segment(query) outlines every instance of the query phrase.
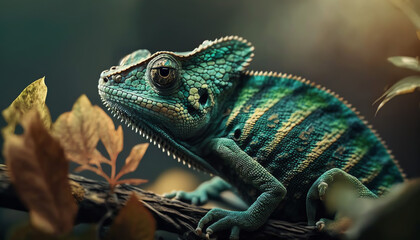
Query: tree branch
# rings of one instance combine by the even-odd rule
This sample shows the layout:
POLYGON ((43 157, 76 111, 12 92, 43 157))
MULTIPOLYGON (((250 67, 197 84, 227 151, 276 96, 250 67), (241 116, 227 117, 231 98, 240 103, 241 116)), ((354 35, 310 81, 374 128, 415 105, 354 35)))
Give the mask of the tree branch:
MULTIPOLYGON (((136 192, 139 196, 143 203, 152 213, 156 220, 158 229, 176 233, 180 235, 184 239, 201 239, 194 232, 198 222, 208 211, 208 209, 188 204, 175 200, 167 199, 153 193, 128 185, 121 185, 115 189, 115 193, 118 199, 117 208, 122 207, 132 192, 136 192)), ((73 194, 79 206, 79 210, 77 218, 77 223, 97 223, 107 211, 105 203, 108 196, 109 186, 106 182, 92 180, 79 176, 70 174, 69 178, 71 182, 73 194)), ((291 223, 283 221, 271 219, 257 231, 253 232, 241 232, 240 239, 331 239, 331 237, 308 226, 303 223, 291 223)), ((25 207, 19 199, 14 190, 7 172, 7 166, 0 164, 0 207, 13 209, 27 211, 25 207)), ((228 236, 227 233, 220 233, 219 237, 228 236)))

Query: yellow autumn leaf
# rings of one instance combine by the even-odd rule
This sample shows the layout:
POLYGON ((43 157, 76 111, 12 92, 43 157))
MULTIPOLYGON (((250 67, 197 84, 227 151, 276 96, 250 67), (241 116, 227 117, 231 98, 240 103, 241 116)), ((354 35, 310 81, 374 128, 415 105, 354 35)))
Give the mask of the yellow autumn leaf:
POLYGON ((413 92, 418 88, 420 89, 420 76, 409 76, 399 81, 392 86, 379 98, 374 102, 374 104, 378 102, 379 101, 381 101, 377 109, 376 113, 389 101, 396 96, 413 92))
POLYGON ((8 125, 2 129, 3 138, 5 138, 9 135, 14 133, 16 125, 18 124, 24 114, 28 112, 30 109, 35 108, 40 114, 43 123, 46 128, 50 130, 51 124, 51 118, 50 113, 45 103, 46 98, 47 94, 47 87, 45 84, 44 77, 35 81, 25 88, 20 94, 12 103, 9 107, 2 111, 2 114, 8 125))

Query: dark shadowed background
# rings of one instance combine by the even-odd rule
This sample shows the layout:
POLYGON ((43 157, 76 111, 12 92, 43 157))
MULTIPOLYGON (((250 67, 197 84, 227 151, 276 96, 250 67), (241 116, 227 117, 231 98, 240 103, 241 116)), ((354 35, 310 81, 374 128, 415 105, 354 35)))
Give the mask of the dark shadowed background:
MULTIPOLYGON (((101 105, 97 90, 97 81, 101 71, 117 64, 124 55, 141 48, 149 49, 152 53, 161 50, 186 51, 193 49, 206 39, 212 40, 225 35, 239 35, 251 41, 255 47, 255 57, 249 68, 255 70, 270 70, 301 75, 334 91, 346 99, 361 112, 380 134, 394 154, 409 177, 420 177, 420 94, 416 93, 397 97, 386 105, 375 118, 375 109, 372 105, 373 101, 381 95, 385 87, 414 72, 397 68, 386 61, 386 57, 398 55, 418 56, 420 48, 420 41, 416 38, 415 29, 407 17, 385 0, 314 0, 228 1, 224 0, 204 1, 138 1, 84 0, 62 1, 53 0, 35 1, 30 0, 12 1, 0 1, 0 69, 2 74, 0 89, 0 109, 6 108, 23 89, 34 80, 44 76, 49 89, 47 102, 54 120, 62 113, 71 109, 72 105, 81 94, 86 94, 93 103, 101 105)), ((183 167, 161 152, 154 146, 150 146, 137 171, 132 176, 149 179, 152 184, 167 168, 183 167)), ((121 156, 121 162, 127 156, 132 146, 146 140, 124 127, 125 149, 121 156)), ((4 229, 14 216, 10 212, 2 211, 0 215, 0 229, 4 229)), ((199 175, 199 179, 206 179, 204 175, 199 175)), ((6 124, 2 118, 0 125, 6 124)))

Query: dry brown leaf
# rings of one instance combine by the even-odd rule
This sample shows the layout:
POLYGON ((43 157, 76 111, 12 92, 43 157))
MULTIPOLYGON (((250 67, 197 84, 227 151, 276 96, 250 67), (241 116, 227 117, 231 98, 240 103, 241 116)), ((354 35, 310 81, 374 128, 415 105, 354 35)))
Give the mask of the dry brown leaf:
POLYGON ((98 127, 98 117, 97 112, 85 95, 82 95, 74 104, 71 112, 68 112, 61 115, 59 117, 53 125, 53 134, 61 143, 68 159, 79 164, 90 164, 88 163, 95 160, 91 159, 94 157, 102 159, 101 154, 95 149, 99 140, 98 127))
MULTIPOLYGON (((66 157, 71 161, 75 162, 81 165, 75 169, 76 172, 87 170, 91 171, 104 178, 109 182, 111 189, 120 184, 117 180, 124 174, 134 171, 137 167, 146 150, 148 145, 141 144, 134 147, 121 172, 116 177, 116 161, 119 154, 123 148, 123 134, 121 125, 116 129, 112 120, 102 109, 97 106, 92 106, 86 95, 82 95, 76 102, 73 107, 72 111, 62 114, 53 125, 53 135, 59 139, 65 150, 66 157), (96 148, 100 139, 107 150, 110 159, 105 158, 96 148), (109 175, 104 172, 101 163, 109 164, 111 168, 111 174, 109 175)), ((120 183, 137 184, 146 182, 146 180, 140 179, 130 179, 120 183)))
POLYGON ((96 148, 93 152, 92 158, 91 159, 89 163, 97 166, 102 163, 109 164, 110 166, 110 160, 109 160, 102 155, 96 148))
POLYGON ((110 184, 111 182, 110 178, 109 176, 105 174, 101 168, 99 168, 86 164, 85 165, 81 165, 74 169, 75 172, 79 172, 87 170, 91 171, 95 173, 100 176, 104 177, 110 184))
POLYGON ((119 126, 116 131, 113 121, 99 106, 94 106, 94 108, 97 113, 97 120, 99 125, 98 130, 98 134, 110 157, 111 161, 115 160, 120 152, 122 151, 123 147, 123 135, 122 128, 123 127, 119 126))
POLYGON ((156 227, 156 222, 152 215, 143 205, 134 193, 133 193, 125 205, 120 211, 116 218, 115 218, 106 238, 108 240, 117 240, 121 239, 128 240, 153 240, 155 235, 156 227))
POLYGON ((72 196, 68 180, 68 163, 65 158, 63 150, 58 141, 50 135, 44 125, 37 110, 33 110, 23 116, 22 125, 24 129, 24 135, 18 136, 13 134, 6 138, 3 151, 9 170, 13 184, 22 201, 29 210, 31 223, 38 228, 46 232, 54 234, 61 234, 69 232, 72 228, 77 211, 77 207, 72 196))
POLYGON ((117 179, 128 173, 135 171, 137 168, 139 163, 143 157, 149 145, 148 143, 142 143, 144 144, 139 144, 135 146, 131 149, 130 155, 127 157, 124 165, 118 174, 116 178, 117 179))
POLYGON ((389 101, 396 96, 413 92, 418 88, 420 88, 420 76, 409 76, 399 81, 392 86, 379 98, 374 102, 374 104, 378 102, 379 101, 381 101, 377 109, 376 113, 389 101))
POLYGON ((23 115, 33 108, 37 109, 41 116, 42 121, 48 130, 51 126, 51 119, 49 111, 45 103, 46 98, 47 94, 47 88, 44 81, 44 77, 35 81, 26 87, 7 109, 3 110, 2 114, 8 125, 2 129, 3 138, 10 134, 13 134, 16 126, 21 119, 23 115))

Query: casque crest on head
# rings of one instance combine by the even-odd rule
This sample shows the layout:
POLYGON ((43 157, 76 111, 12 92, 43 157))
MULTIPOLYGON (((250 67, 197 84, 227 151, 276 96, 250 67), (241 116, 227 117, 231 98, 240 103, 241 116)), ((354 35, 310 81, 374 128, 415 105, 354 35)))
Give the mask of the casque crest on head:
POLYGON ((101 77, 109 76, 120 73, 129 69, 136 66, 141 65, 159 55, 163 54, 167 54, 180 59, 187 59, 195 55, 203 52, 210 49, 216 49, 231 46, 233 51, 237 51, 237 54, 243 59, 237 59, 241 62, 236 70, 237 71, 243 71, 249 64, 252 61, 254 48, 251 43, 241 37, 235 36, 228 36, 216 39, 213 41, 206 40, 198 47, 191 51, 187 52, 181 52, 161 51, 151 54, 147 49, 141 49, 127 55, 119 61, 119 66, 113 66, 110 70, 106 70, 102 72, 101 77))

